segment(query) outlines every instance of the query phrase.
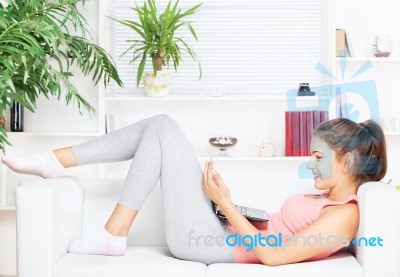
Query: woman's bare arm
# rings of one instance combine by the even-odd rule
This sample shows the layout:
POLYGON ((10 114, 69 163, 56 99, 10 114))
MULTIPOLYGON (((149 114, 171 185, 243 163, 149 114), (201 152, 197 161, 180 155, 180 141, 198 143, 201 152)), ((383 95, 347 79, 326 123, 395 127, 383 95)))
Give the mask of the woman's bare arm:
MULTIPOLYGON (((258 245, 253 247, 252 251, 260 261, 264 264, 272 266, 303 261, 337 246, 332 244, 332 235, 337 239, 338 244, 351 240, 354 236, 358 228, 359 216, 358 206, 352 204, 344 204, 339 206, 335 206, 329 209, 325 212, 313 223, 295 235, 307 238, 314 236, 317 238, 326 238, 331 237, 330 243, 318 243, 314 245, 304 245, 303 240, 299 240, 296 246, 291 239, 285 239, 281 247, 262 246, 258 245)), ((212 163, 207 163, 204 174, 203 183, 203 189, 207 196, 217 204, 237 233, 243 236, 248 235, 252 237, 257 236, 260 231, 255 227, 242 215, 237 211, 230 199, 230 193, 219 174, 212 171, 212 163)), ((245 241, 246 245, 252 243, 248 237, 245 241)))
MULTIPOLYGON (((260 260, 264 264, 273 266, 298 262, 306 260, 316 255, 324 252, 335 247, 339 244, 348 244, 352 239, 357 231, 359 214, 357 206, 353 204, 343 204, 345 205, 336 206, 326 212, 317 220, 309 226, 295 235, 298 237, 297 244, 294 240, 288 239, 284 240, 281 246, 276 247, 266 246, 255 246, 252 251, 260 260), (311 236, 316 237, 309 240, 310 245, 307 245, 302 238, 310 238, 311 236), (336 240, 338 244, 333 245, 336 240), (315 242, 318 238, 318 243, 315 242), (330 237, 329 241, 326 240, 330 237)), ((256 235, 260 232, 240 214, 232 204, 227 203, 220 207, 235 230, 240 236, 248 235, 252 236, 256 235)), ((245 243, 251 243, 249 239, 245 243)))

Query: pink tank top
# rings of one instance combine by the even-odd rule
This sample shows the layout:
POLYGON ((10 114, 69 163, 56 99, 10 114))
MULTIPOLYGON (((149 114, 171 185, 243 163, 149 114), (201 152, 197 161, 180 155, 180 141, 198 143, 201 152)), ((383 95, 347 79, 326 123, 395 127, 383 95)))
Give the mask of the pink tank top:
MULTIPOLYGON (((282 233, 282 237, 294 235, 302 230, 318 219, 322 210, 325 206, 345 204, 351 202, 357 204, 358 200, 356 195, 349 195, 344 201, 338 202, 326 198, 328 191, 321 194, 311 195, 297 194, 290 197, 283 204, 280 212, 269 214, 269 222, 260 222, 250 221, 260 232, 263 236, 274 235, 278 236, 279 233, 282 233)), ((247 247, 242 245, 238 247, 237 243, 234 247, 234 257, 236 263, 261 263, 261 261, 254 255, 252 251, 246 252, 247 247)), ((319 254, 307 260, 315 260, 327 257, 341 249, 340 245, 336 247, 319 254)), ((228 226, 230 234, 237 233, 228 221, 228 226)))

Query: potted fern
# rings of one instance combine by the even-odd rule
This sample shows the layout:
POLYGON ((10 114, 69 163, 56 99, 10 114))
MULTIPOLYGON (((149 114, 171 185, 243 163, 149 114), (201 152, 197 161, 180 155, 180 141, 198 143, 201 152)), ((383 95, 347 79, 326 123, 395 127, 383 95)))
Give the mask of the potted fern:
MULTIPOLYGON (((36 101, 40 95, 48 96, 56 96, 59 100, 61 93, 65 95, 67 105, 71 102, 77 102, 80 114, 82 107, 91 113, 95 113, 94 108, 82 97, 74 86, 68 79, 73 76, 71 66, 76 65, 86 77, 89 73, 96 84, 102 79, 106 87, 112 79, 120 86, 121 81, 111 57, 104 50, 87 39, 91 35, 83 16, 79 11, 77 5, 86 0, 0 0, 0 115, 4 117, 6 108, 11 106, 14 101, 19 103, 32 112, 36 110, 36 101), (74 31, 75 35, 70 31, 74 31)), ((10 144, 7 139, 7 134, 3 126, 0 126, 0 148, 4 153, 4 143, 10 144)))
MULTIPOLYGON (((143 83, 148 96, 157 97, 164 97, 168 94, 171 84, 171 75, 169 71, 163 71, 164 66, 169 67, 171 61, 176 72, 182 60, 182 52, 187 52, 193 60, 198 62, 196 54, 184 39, 176 36, 176 31, 186 26, 190 31, 193 37, 198 40, 196 32, 190 23, 183 20, 197 12, 201 4, 196 5, 185 11, 178 8, 179 0, 174 3, 169 2, 164 11, 160 13, 156 5, 155 0, 146 0, 142 6, 136 5, 133 9, 139 18, 138 22, 131 20, 119 20, 114 18, 110 18, 130 28, 139 35, 140 39, 128 40, 131 44, 129 48, 122 54, 125 55, 128 51, 133 51, 133 57, 131 62, 140 61, 137 68, 136 81, 138 87, 143 76, 143 83), (149 58, 152 64, 152 72, 145 72, 145 65, 149 58)), ((201 79, 201 67, 199 62, 199 67, 200 77, 201 79)))

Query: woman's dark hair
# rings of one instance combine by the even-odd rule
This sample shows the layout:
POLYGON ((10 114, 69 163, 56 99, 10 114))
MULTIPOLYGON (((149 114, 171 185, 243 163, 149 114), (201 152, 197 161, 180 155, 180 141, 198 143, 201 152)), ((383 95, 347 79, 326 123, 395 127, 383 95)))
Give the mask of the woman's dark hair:
POLYGON ((216 204, 212 201, 211 202, 212 209, 215 215, 219 221, 221 226, 222 227, 223 227, 226 232, 228 229, 228 225, 227 220, 226 218, 222 218, 217 216, 216 204))
POLYGON ((371 119, 359 124, 346 118, 338 118, 321 123, 314 131, 314 135, 326 142, 339 158, 343 157, 346 153, 351 152, 354 156, 354 163, 352 172, 355 174, 356 182, 360 185, 365 182, 381 180, 385 176, 387 169, 387 159, 385 138, 382 130, 378 124, 371 119))

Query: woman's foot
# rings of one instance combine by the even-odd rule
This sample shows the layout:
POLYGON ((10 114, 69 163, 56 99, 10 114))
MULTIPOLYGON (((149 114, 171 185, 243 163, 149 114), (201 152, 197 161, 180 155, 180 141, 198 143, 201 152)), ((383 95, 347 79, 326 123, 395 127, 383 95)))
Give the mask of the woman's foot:
POLYGON ((3 163, 8 167, 15 172, 19 173, 36 175, 45 178, 56 178, 62 176, 64 171, 64 167, 57 158, 52 150, 46 152, 38 154, 21 157, 16 157, 2 156, 1 158, 3 163))
POLYGON ((97 232, 89 238, 84 240, 78 240, 74 241, 69 245, 68 250, 69 253, 85 254, 98 255, 117 256, 121 256, 125 254, 127 237, 123 237, 115 236, 111 234, 104 228, 103 228, 97 232))

